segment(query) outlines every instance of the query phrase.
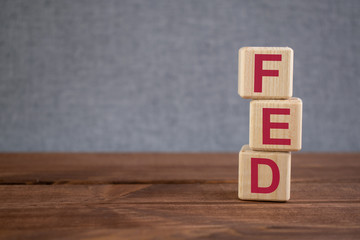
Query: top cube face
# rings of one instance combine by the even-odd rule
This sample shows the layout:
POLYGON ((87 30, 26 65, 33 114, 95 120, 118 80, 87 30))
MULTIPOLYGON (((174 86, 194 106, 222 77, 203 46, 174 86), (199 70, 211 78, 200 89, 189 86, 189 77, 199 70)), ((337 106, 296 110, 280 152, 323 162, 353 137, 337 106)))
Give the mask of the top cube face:
POLYGON ((292 97, 293 91, 293 50, 288 47, 244 47, 239 50, 239 64, 238 87, 238 92, 241 97, 252 99, 286 99, 292 97))

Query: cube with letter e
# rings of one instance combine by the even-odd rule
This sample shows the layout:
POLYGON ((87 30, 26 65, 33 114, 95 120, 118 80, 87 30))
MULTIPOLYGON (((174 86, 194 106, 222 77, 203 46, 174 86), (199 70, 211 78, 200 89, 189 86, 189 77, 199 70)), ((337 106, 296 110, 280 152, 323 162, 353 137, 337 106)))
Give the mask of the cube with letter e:
POLYGON ((302 101, 298 98, 291 98, 286 100, 254 100, 250 102, 250 120, 249 143, 251 150, 270 151, 297 151, 301 149, 302 123, 302 101))

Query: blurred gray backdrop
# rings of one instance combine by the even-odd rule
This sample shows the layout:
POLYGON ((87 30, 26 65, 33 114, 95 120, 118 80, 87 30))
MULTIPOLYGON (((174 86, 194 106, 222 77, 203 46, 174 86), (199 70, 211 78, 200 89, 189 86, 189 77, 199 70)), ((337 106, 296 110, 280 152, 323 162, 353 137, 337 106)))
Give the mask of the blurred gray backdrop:
POLYGON ((294 96, 302 98, 304 103, 303 122, 303 151, 360 151, 360 63, 360 0, 306 1, 265 0, 261 1, 211 0, 184 1, 176 0, 83 1, 77 0, 53 1, 37 0, 30 1, 0 0, 0 151, 239 151, 242 145, 248 143, 249 113, 249 101, 239 97, 237 93, 238 49, 243 46, 291 46, 294 50, 294 96))

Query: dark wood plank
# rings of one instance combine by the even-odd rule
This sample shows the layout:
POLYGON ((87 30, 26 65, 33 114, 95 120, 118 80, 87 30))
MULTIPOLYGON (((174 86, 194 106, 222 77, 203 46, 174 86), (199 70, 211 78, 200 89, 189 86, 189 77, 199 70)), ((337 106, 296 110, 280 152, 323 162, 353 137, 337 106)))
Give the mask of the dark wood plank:
POLYGON ((187 183, 208 181, 227 180, 233 181, 235 174, 231 173, 236 163, 235 154, 84 154, 70 153, 48 154, 44 153, 42 154, 0 154, 0 183, 21 183, 34 184, 38 183, 51 184, 93 184, 116 183, 144 183, 165 182, 169 183, 174 182, 187 182, 187 183))
MULTIPOLYGON (((130 204, 135 203, 139 204, 144 203, 197 203, 226 204, 235 203, 252 204, 260 202, 244 201, 237 200, 237 184, 232 183, 214 184, 205 184, 129 184, 107 185, 0 185, 0 209, 13 208, 19 207, 22 208, 38 206, 38 205, 50 207, 60 203, 62 204, 84 203, 128 203, 130 204)), ((320 203, 355 203, 360 202, 360 183, 314 183, 294 182, 291 187, 291 197, 290 201, 284 204, 300 204, 307 203, 311 204, 320 203)))
POLYGON ((54 237, 53 231, 58 232, 63 231, 71 234, 74 238, 88 234, 88 239, 94 239, 93 232, 101 232, 98 236, 103 238, 107 235, 106 231, 110 230, 115 231, 119 234, 126 232, 136 239, 138 234, 143 230, 147 231, 147 236, 143 236, 144 239, 163 239, 170 233, 181 238, 187 237, 196 239, 196 232, 206 238, 219 235, 227 239, 242 236, 246 238, 269 238, 269 235, 277 238, 288 238, 295 234, 301 234, 309 238, 315 233, 316 239, 344 239, 345 235, 360 236, 359 217, 353 210, 359 210, 360 204, 355 204, 351 207, 344 204, 325 204, 317 207, 316 212, 311 204, 300 204, 295 208, 290 205, 282 204, 278 206, 269 204, 226 204, 222 205, 216 204, 149 204, 132 204, 79 205, 36 208, 14 209, 7 211, 0 210, 0 219, 7 227, 2 226, 1 235, 16 237, 23 236, 27 231, 35 237, 38 233, 54 237), (182 230, 189 233, 183 235, 182 230))
MULTIPOLYGON (((0 154, 0 184, 82 184, 143 183, 197 183, 222 182, 237 183, 237 175, 238 155, 229 153, 221 154, 212 153, 208 154, 101 154, 66 153, 35 153, 31 154, 0 154)), ((292 154, 292 181, 310 182, 319 181, 324 182, 359 181, 360 163, 360 154, 292 154)))
POLYGON ((307 239, 360 239, 360 154, 294 154, 292 162, 292 181, 291 200, 286 203, 278 203, 241 201, 237 199, 237 154, 37 154, 0 154, 0 238, 7 239, 180 239, 307 239))
POLYGON ((107 238, 114 239, 126 236, 127 239, 187 238, 194 239, 233 239, 241 237, 248 239, 268 239, 273 238, 284 239, 295 234, 298 239, 314 238, 323 239, 355 238, 360 236, 360 183, 337 183, 325 185, 321 183, 294 183, 293 190, 293 200, 285 204, 281 203, 239 201, 236 197, 236 184, 163 184, 143 185, 139 184, 99 185, 54 185, 0 186, 0 234, 9 238, 25 237, 43 238, 62 237, 68 239, 82 238, 87 239, 107 238), (340 195, 347 195, 347 200, 342 199, 340 195), (319 189, 315 194, 312 189, 319 189))

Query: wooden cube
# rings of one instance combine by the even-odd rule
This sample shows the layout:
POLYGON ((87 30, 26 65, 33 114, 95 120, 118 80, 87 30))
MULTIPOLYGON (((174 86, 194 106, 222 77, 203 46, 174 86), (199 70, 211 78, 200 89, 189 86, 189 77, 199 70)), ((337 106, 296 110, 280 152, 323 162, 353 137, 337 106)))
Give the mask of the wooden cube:
POLYGON ((238 193, 238 197, 243 200, 275 201, 286 201, 290 199, 290 186, 291 164, 291 152, 270 152, 254 151, 250 149, 248 145, 244 145, 239 154, 239 174, 238 193))
POLYGON ((293 93, 293 50, 288 47, 244 47, 239 50, 239 59, 238 92, 241 97, 253 99, 286 99, 291 97, 293 93))
POLYGON ((298 98, 291 98, 287 100, 254 100, 250 102, 250 118, 249 145, 252 150, 271 151, 297 151, 301 149, 302 129, 302 101, 298 98))

